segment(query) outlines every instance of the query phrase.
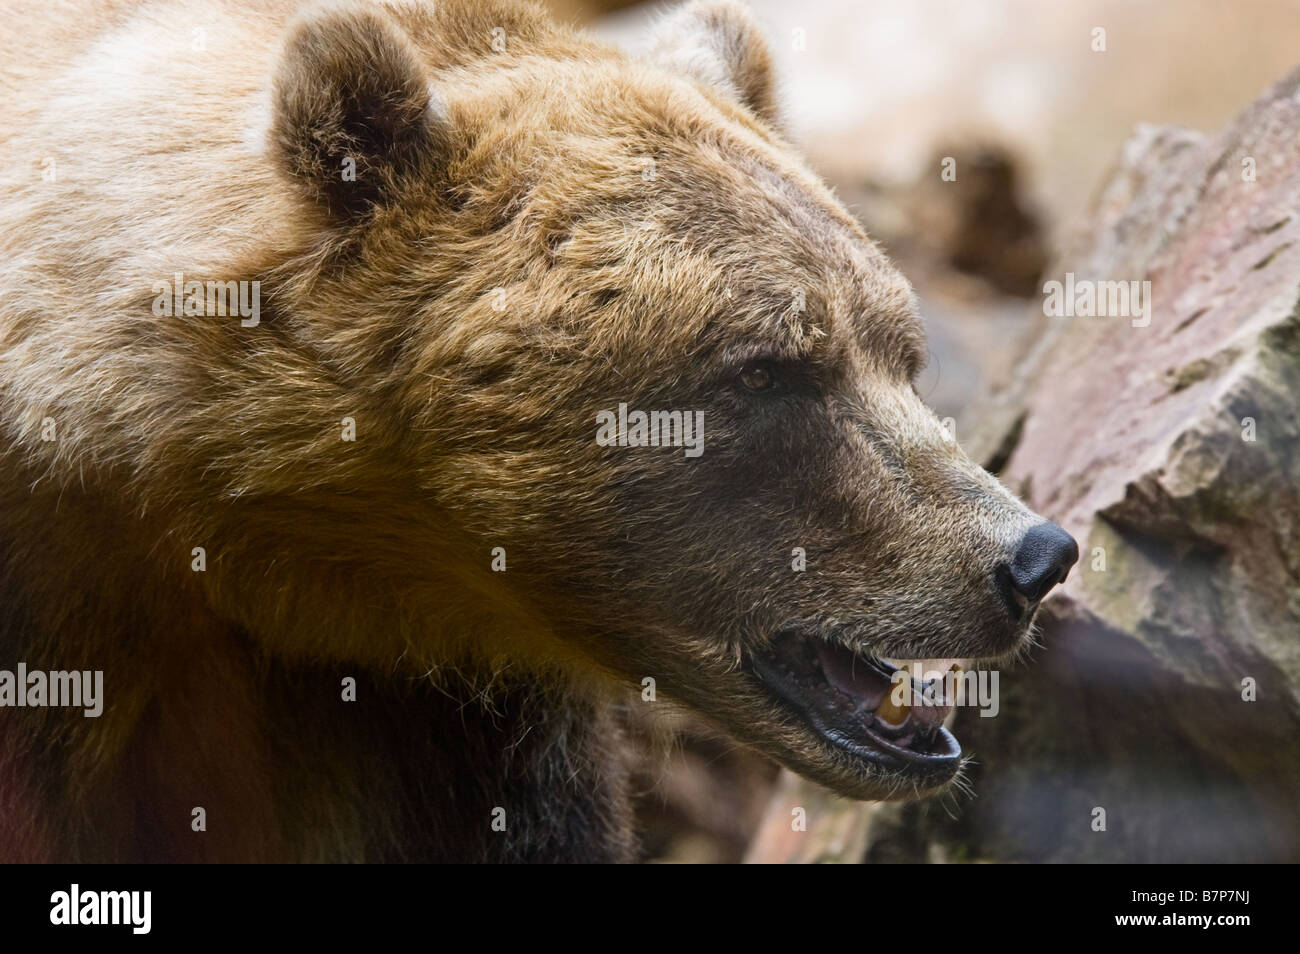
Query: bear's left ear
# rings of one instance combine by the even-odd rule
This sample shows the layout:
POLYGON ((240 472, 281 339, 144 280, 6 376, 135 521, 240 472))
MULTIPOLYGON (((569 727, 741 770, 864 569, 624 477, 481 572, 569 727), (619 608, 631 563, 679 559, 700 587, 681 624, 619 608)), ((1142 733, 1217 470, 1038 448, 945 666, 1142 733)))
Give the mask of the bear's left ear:
POLYGON ((272 141, 282 167, 307 195, 325 207, 336 219, 357 219, 372 207, 396 200, 415 177, 428 174, 436 162, 446 133, 418 54, 404 34, 378 8, 358 3, 330 3, 308 8, 288 28, 283 50, 274 74, 272 141))
POLYGON ((747 8, 734 0, 693 0, 666 17, 656 28, 648 53, 651 59, 659 65, 688 76, 728 94, 769 124, 779 125, 775 79, 768 45, 762 31, 747 8))

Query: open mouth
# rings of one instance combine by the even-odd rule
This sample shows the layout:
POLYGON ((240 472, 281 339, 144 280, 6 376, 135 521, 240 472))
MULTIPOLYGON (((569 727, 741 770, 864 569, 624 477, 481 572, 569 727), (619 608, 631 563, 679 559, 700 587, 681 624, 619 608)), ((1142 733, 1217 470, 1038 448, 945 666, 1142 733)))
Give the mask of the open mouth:
MULTIPOLYGON (((936 677, 927 683, 919 683, 892 661, 857 654, 843 646, 815 636, 785 630, 775 637, 770 648, 753 654, 750 665, 756 676, 785 704, 796 711, 823 739, 840 749, 930 784, 939 784, 954 776, 960 764, 961 745, 942 724, 952 708, 952 700, 944 696, 943 679, 936 677)), ((939 662, 926 661, 921 671, 945 673, 955 665, 956 660, 939 662)))

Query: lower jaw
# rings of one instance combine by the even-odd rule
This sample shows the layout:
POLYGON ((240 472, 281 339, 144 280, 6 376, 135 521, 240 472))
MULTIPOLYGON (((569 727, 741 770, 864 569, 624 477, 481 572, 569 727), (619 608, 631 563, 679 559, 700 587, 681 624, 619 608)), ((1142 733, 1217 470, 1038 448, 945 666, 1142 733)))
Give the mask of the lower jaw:
POLYGON ((937 790, 945 786, 956 777, 961 765, 961 747, 956 738, 941 726, 936 732, 934 743, 941 753, 918 756, 911 753, 900 755, 891 751, 876 738, 868 746, 834 730, 818 731, 821 738, 838 752, 860 759, 864 763, 860 767, 870 778, 883 780, 892 785, 903 783, 915 792, 921 790, 937 790))

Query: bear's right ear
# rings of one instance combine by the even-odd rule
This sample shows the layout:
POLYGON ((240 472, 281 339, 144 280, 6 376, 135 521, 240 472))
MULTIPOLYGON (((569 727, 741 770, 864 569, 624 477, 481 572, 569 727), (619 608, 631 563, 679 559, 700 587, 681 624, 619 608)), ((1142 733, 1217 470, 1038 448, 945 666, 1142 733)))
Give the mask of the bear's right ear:
POLYGON ((658 24, 652 36, 649 52, 650 59, 664 67, 688 76, 729 95, 774 127, 781 126, 771 52, 761 30, 748 8, 735 0, 693 0, 670 14, 658 24))
POLYGON ((338 219, 357 219, 374 207, 397 199, 408 182, 431 171, 443 136, 443 122, 418 55, 408 38, 376 8, 357 5, 327 5, 309 9, 290 24, 274 78, 271 138, 281 166, 303 191, 338 219))

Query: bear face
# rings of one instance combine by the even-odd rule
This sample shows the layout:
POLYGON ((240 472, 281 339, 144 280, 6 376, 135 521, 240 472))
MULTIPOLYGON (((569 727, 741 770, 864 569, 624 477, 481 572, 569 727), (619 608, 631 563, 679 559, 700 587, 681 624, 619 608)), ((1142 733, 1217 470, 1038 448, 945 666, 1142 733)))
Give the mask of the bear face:
POLYGON ((478 635, 448 635, 419 649, 437 664, 477 656, 638 685, 649 676, 662 692, 772 757, 850 797, 927 793, 950 783, 960 768, 960 746, 930 717, 910 716, 899 726, 878 712, 893 673, 889 659, 1009 658, 1025 648, 1042 588, 1064 578, 1074 550, 990 476, 967 459, 914 389, 927 350, 911 287, 780 135, 766 51, 746 13, 728 3, 688 7, 663 26, 650 61, 636 61, 575 39, 537 44, 529 25, 502 30, 508 57, 471 56, 439 39, 425 19, 361 6, 309 10, 290 30, 277 68, 272 133, 279 168, 319 213, 323 265, 308 294, 285 290, 287 308, 323 314, 316 333, 344 343, 345 367, 401 406, 409 435, 393 442, 391 460, 435 514, 423 524, 397 506, 388 537, 432 538, 443 557, 425 585, 405 566, 400 601, 446 615, 448 581, 500 609, 473 610, 478 635), (620 407, 703 423, 697 446, 610 446, 598 433, 620 407), (487 553, 499 545, 509 557, 507 573, 486 574, 487 553), (351 158, 355 180, 336 173, 351 158))

